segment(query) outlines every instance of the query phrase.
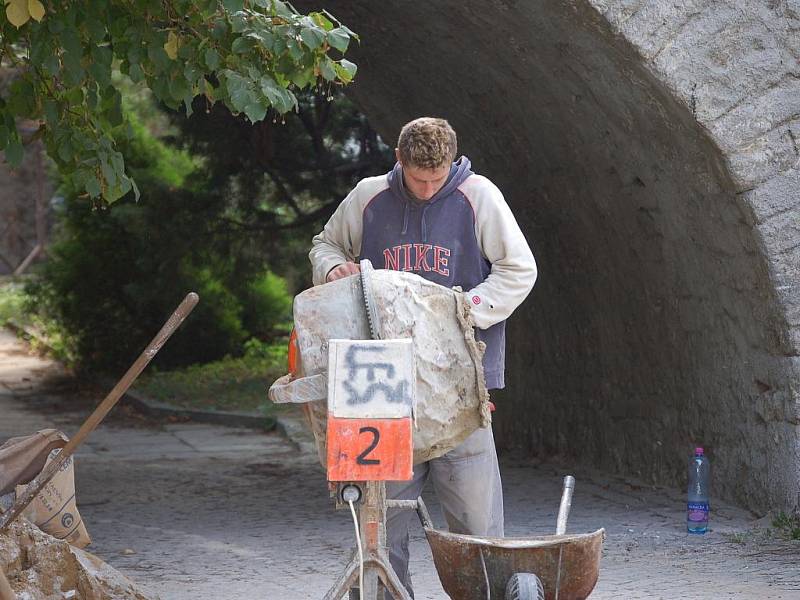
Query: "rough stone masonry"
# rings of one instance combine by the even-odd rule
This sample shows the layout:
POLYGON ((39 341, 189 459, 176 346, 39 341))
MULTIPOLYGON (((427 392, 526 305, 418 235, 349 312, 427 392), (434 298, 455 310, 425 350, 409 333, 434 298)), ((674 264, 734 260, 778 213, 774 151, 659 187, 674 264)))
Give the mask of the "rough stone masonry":
MULTIPOLYGON (((425 113, 449 118, 460 136, 460 149, 503 190, 533 248, 540 267, 540 281, 509 327, 507 390, 496 397, 495 425, 501 444, 570 457, 650 481, 684 485, 686 459, 694 444, 705 445, 713 463, 713 493, 756 510, 797 508, 800 485, 799 423, 800 371, 800 0, 595 0, 383 2, 380 10, 363 1, 321 4, 361 35, 361 43, 350 52, 360 68, 351 95, 390 144, 405 121, 425 113)), ((319 1, 302 1, 302 9, 319 8, 319 1)))

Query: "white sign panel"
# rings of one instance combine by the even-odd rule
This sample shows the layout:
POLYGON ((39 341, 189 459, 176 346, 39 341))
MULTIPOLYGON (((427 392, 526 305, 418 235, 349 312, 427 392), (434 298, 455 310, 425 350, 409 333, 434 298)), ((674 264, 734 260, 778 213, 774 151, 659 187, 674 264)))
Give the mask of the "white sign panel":
POLYGON ((398 418, 411 417, 415 393, 415 376, 413 342, 411 338, 387 340, 330 340, 328 358, 328 411, 332 416, 342 418, 398 418))

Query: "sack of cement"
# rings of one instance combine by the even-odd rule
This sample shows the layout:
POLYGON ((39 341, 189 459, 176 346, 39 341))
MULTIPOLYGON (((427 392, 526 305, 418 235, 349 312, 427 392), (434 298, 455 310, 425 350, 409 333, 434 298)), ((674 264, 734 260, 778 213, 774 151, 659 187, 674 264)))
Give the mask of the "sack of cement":
MULTIPOLYGON (((22 514, 45 532, 57 538, 62 539, 79 548, 86 546, 92 541, 78 511, 75 499, 74 466, 73 458, 71 455, 59 471, 34 499, 22 514)), ((0 449, 0 465, 3 478, 0 482, 8 486, 18 484, 27 484, 51 462, 68 440, 64 434, 54 429, 40 431, 33 435, 9 439, 0 449)), ((16 496, 20 497, 25 491, 26 485, 16 485, 16 496)))
POLYGON ((55 429, 43 429, 32 435, 10 438, 0 447, 0 497, 13 491, 17 485, 29 482, 43 469, 48 456, 53 449, 65 447, 68 439, 63 433, 55 429))
MULTIPOLYGON (((441 456, 459 444, 478 427, 489 425, 490 415, 482 366, 483 344, 475 339, 469 308, 460 291, 448 289, 411 273, 369 269, 367 281, 374 326, 380 339, 413 338, 416 372, 416 427, 413 434, 415 464, 441 456)), ((326 453, 328 341, 332 339, 372 339, 363 295, 361 275, 355 275, 309 289, 296 296, 293 307, 299 357, 297 372, 281 378, 270 387, 270 398, 275 402, 302 402, 316 439, 321 462, 324 467, 326 453)))

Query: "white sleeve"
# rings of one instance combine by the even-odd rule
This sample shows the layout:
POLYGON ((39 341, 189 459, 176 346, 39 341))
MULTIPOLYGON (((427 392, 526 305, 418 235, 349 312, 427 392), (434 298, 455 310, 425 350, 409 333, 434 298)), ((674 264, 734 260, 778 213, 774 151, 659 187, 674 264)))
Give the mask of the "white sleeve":
POLYGON ((491 264, 491 270, 487 278, 474 288, 465 292, 476 326, 485 329, 509 317, 528 295, 537 279, 537 266, 530 248, 500 190, 485 177, 473 175, 460 187, 474 208, 475 216, 475 230, 481 252, 491 264))
POLYGON ((363 211, 367 203, 378 193, 388 187, 385 176, 368 178, 361 181, 356 186, 341 203, 324 227, 322 231, 313 238, 309 258, 312 264, 312 276, 314 285, 324 284, 330 270, 342 263, 355 261, 361 250, 363 226, 363 211))

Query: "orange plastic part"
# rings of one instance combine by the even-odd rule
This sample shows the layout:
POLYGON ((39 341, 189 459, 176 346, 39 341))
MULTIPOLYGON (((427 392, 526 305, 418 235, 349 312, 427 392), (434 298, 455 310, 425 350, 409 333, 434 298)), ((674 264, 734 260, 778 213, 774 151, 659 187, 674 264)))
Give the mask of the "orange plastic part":
POLYGON ((327 430, 327 464, 329 481, 401 481, 410 480, 413 475, 413 461, 412 427, 411 418, 393 419, 364 419, 336 418, 329 415, 327 430))
POLYGON ((290 335, 288 346, 288 367, 289 373, 293 376, 297 376, 297 360, 298 356, 297 337, 295 329, 293 328, 290 335))

